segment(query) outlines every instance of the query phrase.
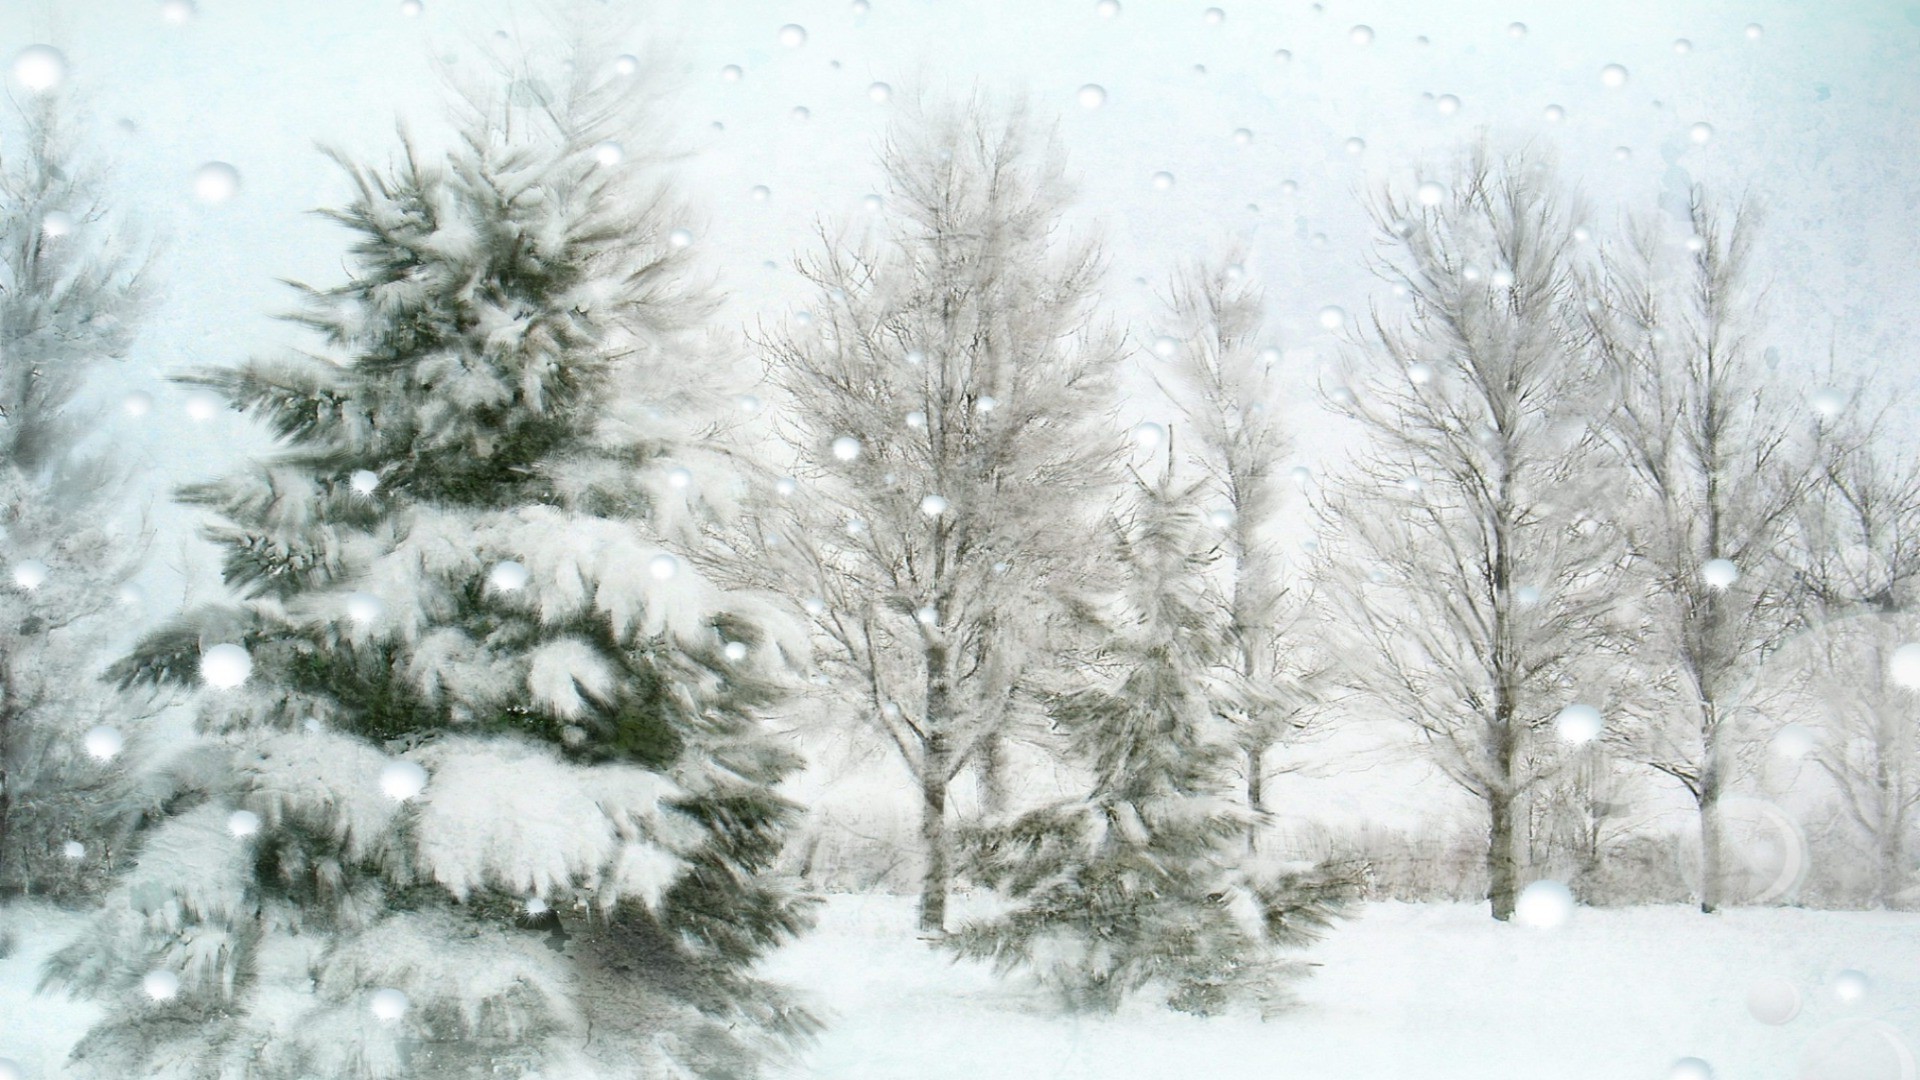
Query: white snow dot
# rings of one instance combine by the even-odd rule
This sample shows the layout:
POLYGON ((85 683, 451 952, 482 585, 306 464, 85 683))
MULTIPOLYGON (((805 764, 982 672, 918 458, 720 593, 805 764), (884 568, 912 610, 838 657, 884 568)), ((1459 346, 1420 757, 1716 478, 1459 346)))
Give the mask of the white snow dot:
POLYGON ((1179 351, 1179 342, 1172 337, 1163 335, 1156 338, 1150 347, 1156 356, 1162 359, 1171 359, 1179 351))
POLYGON ((530 916, 537 916, 547 913, 550 909, 549 904, 542 898, 538 896, 531 896, 525 901, 523 907, 526 914, 530 916))
POLYGON ((1745 36, 1750 40, 1757 40, 1762 37, 1764 33, 1764 29, 1762 25, 1758 23, 1750 23, 1745 28, 1745 36))
POLYGON ((44 214, 41 223, 41 233, 48 238, 59 238, 70 234, 75 224, 72 216, 60 210, 53 210, 44 214))
POLYGON ((778 38, 780 44, 788 48, 799 48, 807 42, 807 32, 804 27, 797 24, 787 24, 779 29, 778 38))
POLYGON ((215 689, 228 690, 236 688, 243 684, 251 674, 253 662, 247 650, 240 645, 231 643, 213 645, 203 653, 199 667, 200 674, 204 682, 215 689))
POLYGON ((678 573, 680 566, 679 560, 674 555, 662 553, 654 556, 649 560, 648 569, 650 576, 659 581, 665 581, 671 579, 678 573))
POLYGON ((1121 11, 1121 5, 1115 0, 1099 0, 1095 9, 1097 14, 1103 18, 1112 18, 1118 16, 1121 11))
POLYGON ((1713 1080, 1714 1074, 1713 1069, 1705 1060, 1695 1057, 1685 1057, 1674 1062, 1668 1075, 1668 1080, 1713 1080))
POLYGON ((638 71, 640 64, 638 57, 631 54, 621 54, 614 60, 614 68, 617 74, 624 76, 631 76, 638 71))
POLYGON ((1679 38, 1674 41, 1672 46, 1675 53, 1684 55, 1691 52, 1693 46, 1689 39, 1679 38))
POLYGON ((1544 118, 1551 123, 1561 123, 1565 118, 1565 111, 1563 107, 1557 104, 1549 104, 1543 111, 1544 118))
POLYGON ((668 242, 671 247, 678 249, 688 248, 694 241, 694 234, 686 228, 677 228, 668 233, 668 242))
POLYGON ((260 830, 262 823, 258 815, 248 810, 235 810, 228 816, 227 827, 230 834, 237 838, 246 838, 257 834, 260 830))
POLYGON ((870 10, 869 0, 855 0, 850 4, 850 8, 856 17, 868 14, 870 10))
POLYGON ((719 73, 722 80, 729 83, 737 83, 743 79, 744 73, 742 66, 729 64, 722 67, 719 73))
POLYGON ((349 479, 350 486, 354 492, 363 496, 373 494, 378 490, 380 483, 379 475, 371 470, 361 469, 353 472, 349 479))
POLYGON ((1542 597, 1541 590, 1537 586, 1525 585, 1515 589, 1515 602, 1522 607, 1530 607, 1538 604, 1542 597))
POLYGON ((1850 1004, 1864 998, 1870 987, 1870 983, 1866 975, 1858 970, 1848 969, 1838 972, 1833 981, 1833 992, 1841 1002, 1850 1004))
POLYGON ((624 159, 624 150, 620 143, 613 141, 603 141, 595 146, 593 150, 596 161, 603 166, 613 166, 618 164, 624 159))
POLYGON ((1523 22, 1514 22, 1509 25, 1507 29, 1509 36, 1517 39, 1525 36, 1528 31, 1528 27, 1523 22))
POLYGON ((1706 122, 1699 122, 1692 125, 1689 130, 1689 136, 1692 142, 1699 144, 1704 144, 1711 140, 1714 134, 1714 128, 1706 122))
POLYGON ((194 175, 193 189, 196 197, 206 204, 219 204, 227 201, 238 193, 240 186, 240 174, 233 165, 219 161, 212 161, 201 165, 194 175))
POLYGON ((1349 39, 1353 44, 1363 46, 1370 45, 1374 39, 1374 30, 1369 26, 1362 24, 1353 26, 1349 31, 1349 39))
POLYGON ((862 449, 860 441, 850 436, 839 436, 832 441, 830 449, 834 458, 843 462, 851 462, 859 457, 862 449))
POLYGON ((1588 743, 1600 735, 1604 728, 1604 718, 1598 709, 1590 705, 1575 703, 1565 707, 1556 715, 1555 726, 1557 734, 1565 741, 1575 744, 1588 743))
POLYGON ((865 210, 869 212, 877 212, 881 210, 884 204, 883 198, 877 194, 868 194, 862 198, 862 205, 865 210))
POLYGON ((1703 580, 1710 588, 1725 589, 1734 584, 1739 578, 1739 569, 1733 561, 1725 558, 1716 558, 1703 563, 1701 571, 1703 580))
POLYGON ((809 119, 811 114, 809 109, 804 106, 795 106, 789 113, 790 118, 796 121, 805 121, 809 119))
POLYGON ((1897 684, 1905 688, 1920 689, 1920 642, 1910 642, 1901 645, 1894 649, 1889 659, 1888 668, 1889 677, 1897 684))
POLYGON ((827 607, 823 599, 816 597, 809 597, 802 602, 802 608, 810 615, 818 616, 825 613, 827 607))
POLYGON ((140 604, 144 598, 143 590, 137 585, 128 582, 120 588, 118 595, 119 602, 130 606, 140 604))
POLYGON ((1233 141, 1237 144, 1242 146, 1250 145, 1254 138, 1253 132, 1247 128, 1236 128, 1232 134, 1233 141))
POLYGON ((1151 185, 1155 190, 1164 191, 1169 190, 1175 185, 1175 179, 1172 173, 1165 171, 1154 172, 1151 178, 1151 185))
POLYGON ((775 493, 782 497, 790 497, 798 491, 798 484, 796 480, 790 477, 783 477, 775 482, 775 493))
POLYGON ((1232 511, 1224 508, 1211 511, 1208 516, 1209 524, 1215 528, 1224 530, 1232 526, 1235 519, 1232 511))
POLYGON ((1630 146, 1621 145, 1614 148, 1613 155, 1616 160, 1623 161, 1629 160, 1632 155, 1632 150, 1630 146))
POLYGON ((375 992, 370 999, 370 1010, 377 1019, 386 1022, 394 1022, 402 1018, 408 1009, 408 997, 398 989, 384 988, 375 992))
POLYGON ((530 579, 530 573, 527 567, 517 561, 511 560, 502 560, 494 565, 488 575, 488 584, 496 590, 506 592, 516 591, 524 587, 530 579))
POLYGON ((423 792, 428 782, 428 772, 416 762, 405 759, 392 761, 383 767, 379 780, 381 791, 391 799, 404 802, 417 796, 423 792))
POLYGON ((886 82, 873 82, 868 89, 868 96, 874 103, 885 103, 890 100, 892 93, 892 87, 886 82))
POLYGON ((1095 84, 1085 84, 1077 92, 1077 102, 1085 109, 1095 109, 1100 107, 1105 103, 1107 95, 1105 90, 1102 86, 1095 84))
POLYGON ((1346 153, 1352 156, 1357 156, 1365 151, 1366 145, 1365 141, 1358 137, 1350 137, 1345 142, 1343 146, 1346 153))
POLYGON ((362 592, 353 592, 346 599, 346 611, 351 621, 364 626, 375 622, 384 614, 385 604, 380 598, 370 593, 362 592))
POLYGON ((745 643, 737 641, 726 642, 723 648, 723 654, 728 661, 739 662, 745 660, 750 652, 749 648, 745 643))
POLYGON ((1413 361, 1407 365, 1406 371, 1409 381, 1416 385, 1426 385, 1432 382, 1435 372, 1431 364, 1424 361, 1413 361))
POLYGON ((134 391, 129 393, 123 398, 122 407, 126 414, 134 418, 144 417, 150 413, 153 405, 153 397, 145 391, 134 391))
POLYGON ((1427 181, 1420 184, 1416 191, 1416 199, 1423 206, 1437 206, 1446 199, 1447 193, 1445 187, 1435 181, 1427 181))
POLYGON ((916 610, 916 620, 925 625, 936 625, 938 621, 938 611, 933 605, 924 605, 916 610))
POLYGON ((1839 389, 1825 388, 1816 392, 1811 399, 1812 408, 1823 417, 1830 418, 1836 416, 1846 407, 1846 397, 1839 389))
POLYGON ((1514 918, 1523 925, 1541 929, 1552 929, 1564 924, 1571 915, 1575 904, 1573 895, 1568 887, 1560 882, 1542 879, 1523 887, 1516 900, 1514 918))
POLYGON ((189 418, 196 422, 207 422, 218 414, 221 404, 220 399, 210 391, 198 390, 188 394, 185 406, 189 418))
POLYGON ((1624 65, 1616 64, 1605 65, 1600 74, 1601 83, 1610 88, 1619 88, 1624 86, 1628 80, 1628 72, 1624 65))
POLYGON ((1458 112, 1462 104, 1460 98, 1450 93, 1440 95, 1435 102, 1436 109, 1442 116, 1451 116, 1458 112))
POLYGON ((1205 10, 1203 14, 1203 18, 1206 23, 1210 25, 1218 25, 1224 22, 1225 16, 1223 9, 1217 7, 1213 7, 1205 10))
POLYGON ((1771 739, 1771 748, 1776 755, 1789 759, 1798 759, 1813 751, 1815 744, 1815 736, 1812 730, 1803 725, 1793 723, 1789 723, 1778 730, 1771 739))
POLYGON ((192 0, 166 0, 160 6, 161 17, 167 22, 175 24, 181 24, 191 20, 195 13, 195 6, 192 0))
POLYGON ((172 970, 160 969, 148 973, 142 980, 142 988, 149 998, 157 1002, 170 1000, 178 994, 180 987, 180 980, 172 970))
POLYGON ((0 1058, 0 1080, 25 1080, 25 1074, 22 1066, 12 1059, 0 1058))
POLYGON ((65 77, 67 70, 66 59, 60 51, 44 44, 35 44, 25 48, 16 55, 12 67, 13 76, 23 87, 35 93, 47 91, 58 85, 65 77))
POLYGON ((919 506, 922 513, 929 517, 937 517, 946 512, 949 507, 948 500, 937 494, 928 494, 921 500, 919 506))
POLYGON ((88 755, 98 761, 108 761, 120 753, 125 744, 125 739, 118 731, 110 727, 99 726, 91 729, 83 736, 83 744, 88 755))
POLYGON ((693 482, 693 474, 686 467, 675 467, 667 472, 667 481, 669 486, 677 490, 684 490, 690 488, 693 482))
POLYGON ((1157 448, 1164 438, 1164 430, 1162 426, 1153 422, 1144 422, 1135 426, 1132 431, 1132 438, 1136 445, 1146 449, 1157 448))
POLYGON ((27 590, 34 590, 44 583, 50 574, 50 570, 47 564, 38 560, 26 559, 15 563, 13 569, 13 578, 16 585, 27 590))
POLYGON ((1336 305, 1327 305, 1320 310, 1318 318, 1321 326, 1328 330, 1338 330, 1345 324, 1346 314, 1344 309, 1336 305))
POLYGON ((1796 1017, 1801 1009, 1801 996, 1796 986, 1789 980, 1776 976, 1762 977, 1752 984, 1745 999, 1748 1011, 1757 1021, 1774 1026, 1786 1024, 1796 1017))

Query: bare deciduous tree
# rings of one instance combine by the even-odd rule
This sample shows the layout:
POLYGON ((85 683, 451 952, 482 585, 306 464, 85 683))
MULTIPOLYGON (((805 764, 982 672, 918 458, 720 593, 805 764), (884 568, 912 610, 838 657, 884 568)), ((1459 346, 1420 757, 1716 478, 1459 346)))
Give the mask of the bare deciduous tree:
POLYGON ((1331 486, 1322 507, 1328 542, 1322 545, 1327 598, 1333 607, 1344 681, 1386 719, 1408 723, 1438 768, 1487 809, 1489 896, 1494 919, 1511 918, 1518 884, 1517 827, 1524 796, 1554 771, 1563 755, 1550 729, 1557 712, 1572 699, 1580 672, 1608 636, 1617 545, 1614 528, 1598 515, 1605 383, 1587 362, 1574 232, 1581 212, 1563 196, 1547 163, 1523 154, 1497 160, 1483 149, 1469 155, 1446 188, 1431 180, 1412 193, 1386 192, 1374 209, 1385 249, 1379 272, 1404 292, 1410 311, 1398 321, 1376 311, 1353 383, 1330 391, 1337 408, 1359 423, 1369 441, 1348 476, 1331 486))
POLYGON ((827 667, 907 763, 920 789, 925 864, 920 911, 923 930, 943 929, 949 879, 948 788, 959 771, 983 757, 1021 711, 1037 711, 1036 680, 1044 676, 1044 646, 1072 606, 1121 447, 1107 417, 1122 339, 1094 324, 1093 300, 1101 263, 1097 245, 1060 238, 1068 192, 1059 152, 1019 107, 998 113, 977 101, 965 106, 916 109, 894 129, 883 159, 890 189, 885 230, 860 241, 825 237, 822 251, 799 266, 820 293, 811 325, 793 326, 766 343, 775 379, 791 398, 796 482, 769 526, 772 557, 813 613, 827 667))
POLYGON ((1912 902, 1913 862, 1909 855, 1920 813, 1920 702, 1911 659, 1898 651, 1920 638, 1915 586, 1920 583, 1920 459, 1888 446, 1884 416, 1835 422, 1823 434, 1818 465, 1804 501, 1791 555, 1802 600, 1805 636, 1785 659, 1811 677, 1805 687, 1825 730, 1812 746, 1811 760, 1836 786, 1845 818, 1866 840, 1873 859, 1874 902, 1886 907, 1912 902))
POLYGON ((1633 484, 1625 499, 1638 623, 1630 666, 1636 691, 1617 734, 1626 754, 1681 784, 1696 803, 1701 841, 1701 909, 1711 913, 1725 901, 1719 802, 1739 772, 1763 705, 1755 679, 1758 666, 1780 644, 1790 625, 1791 583, 1779 554, 1791 534, 1806 474, 1799 443, 1754 344, 1752 313, 1758 298, 1748 282, 1754 217, 1744 208, 1723 214, 1696 188, 1690 207, 1691 234, 1675 245, 1648 221, 1633 225, 1625 242, 1604 253, 1588 310, 1597 359, 1619 386, 1609 435, 1633 484))

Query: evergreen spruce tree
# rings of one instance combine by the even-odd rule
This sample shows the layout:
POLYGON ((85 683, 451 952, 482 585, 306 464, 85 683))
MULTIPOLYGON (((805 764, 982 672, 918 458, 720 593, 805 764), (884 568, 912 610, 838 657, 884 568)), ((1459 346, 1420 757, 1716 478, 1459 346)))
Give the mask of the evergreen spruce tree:
POLYGON ((112 858, 130 823, 130 804, 123 797, 127 741, 142 730, 146 702, 110 691, 98 678, 124 620, 122 595, 146 548, 142 527, 119 510, 127 476, 94 435, 97 418, 85 401, 86 381, 100 366, 126 357, 147 292, 147 258, 101 201, 103 172, 84 151, 61 92, 50 89, 22 99, 0 170, 0 559, 6 570, 0 581, 0 891, 68 898, 102 887, 112 858))
POLYGON ((711 303, 691 281, 684 208, 651 181, 636 125, 648 98, 618 66, 587 63, 576 50, 550 83, 521 71, 500 102, 477 96, 444 160, 408 143, 397 165, 375 170, 339 158, 354 184, 351 202, 326 214, 354 234, 349 280, 333 288, 302 287, 298 322, 319 332, 324 348, 191 375, 280 436, 280 452, 231 477, 183 488, 181 498, 210 512, 232 601, 187 612, 144 639, 116 670, 126 685, 202 686, 201 742, 174 760, 166 811, 93 929, 50 960, 46 981, 101 1002, 107 1015, 74 1051, 80 1075, 100 1077, 743 1077, 811 1021, 750 973, 751 962, 805 925, 805 905, 768 875, 794 808, 772 790, 797 761, 762 732, 756 716, 783 692, 794 636, 770 601, 714 587, 703 570, 702 519, 726 507, 737 472, 715 434, 719 360, 695 334, 711 303))
POLYGON ((1141 483, 1130 521, 1116 527, 1116 556, 1125 580, 1110 617, 1106 660, 1114 676, 1109 684, 1065 693, 1052 702, 1051 718, 1093 780, 1086 796, 1038 809, 1007 823, 963 833, 964 869, 1010 902, 1004 914, 965 925, 948 940, 961 955, 992 960, 1002 971, 1024 969, 1058 992, 1070 1007, 1111 1011, 1130 993, 1151 987, 1176 1009, 1201 1014, 1217 1012, 1239 997, 1271 1001, 1278 979, 1294 967, 1276 950, 1313 942, 1330 924, 1352 891, 1349 877, 1329 866, 1263 871, 1246 862, 1244 841, 1252 813, 1232 796, 1229 774, 1237 748, 1219 706, 1228 647, 1220 598, 1209 585, 1210 550, 1198 508, 1201 485, 1175 486, 1170 466, 1158 484, 1141 483))

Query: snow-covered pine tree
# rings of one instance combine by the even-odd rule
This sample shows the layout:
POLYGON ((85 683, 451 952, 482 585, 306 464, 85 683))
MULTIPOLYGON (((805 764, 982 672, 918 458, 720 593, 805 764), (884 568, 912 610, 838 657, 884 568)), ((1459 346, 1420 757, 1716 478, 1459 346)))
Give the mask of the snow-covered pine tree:
POLYGON ((475 96, 445 159, 412 145, 386 170, 343 163, 355 194, 329 216, 354 234, 348 281, 332 288, 297 287, 322 349, 192 375, 280 436, 281 451, 234 476, 184 488, 182 498, 211 512, 232 601, 187 612, 143 640, 117 671, 128 684, 201 684, 201 742, 174 763, 175 794, 95 927, 50 960, 46 982, 97 999, 108 1012, 74 1051, 80 1074, 98 1077, 741 1077, 811 1021, 749 972, 754 960, 805 925, 805 906, 768 875, 794 808, 772 789, 797 761, 758 726, 757 711, 781 693, 795 640, 772 601, 717 589, 702 572, 702 517, 729 504, 736 471, 711 435, 720 401, 710 372, 722 362, 695 333, 711 307, 691 277, 684 208, 658 180, 638 125, 651 99, 624 64, 595 62, 576 48, 565 63, 527 66, 500 97, 475 96))
POLYGON ((1067 617, 1089 565, 1085 538, 1107 497, 1120 441, 1103 424, 1121 339, 1095 322, 1100 259, 1096 244, 1062 237, 1069 190, 1059 153, 1023 109, 993 110, 978 100, 958 106, 912 106, 894 127, 884 158, 890 210, 884 228, 864 240, 831 240, 800 268, 820 291, 813 319, 768 342, 774 377, 791 399, 795 478, 766 526, 770 566, 784 586, 809 599, 824 668, 911 771, 921 796, 921 929, 942 930, 949 887, 949 785, 962 768, 993 764, 992 750, 1022 714, 1037 711, 1038 690, 1061 651, 1067 617))
POLYGON ((98 678, 124 624, 123 592, 146 547, 143 527, 124 513, 125 470, 111 460, 111 447, 94 439, 98 418, 83 399, 86 382, 100 365, 125 358, 146 296, 148 259, 126 227, 102 202, 102 169, 85 153, 62 91, 50 88, 20 99, 0 170, 0 545, 7 573, 0 581, 0 894, 22 892, 71 896, 101 887, 130 821, 124 774, 127 739, 138 736, 147 708, 137 696, 116 694, 98 678))
POLYGON ((1111 678, 1062 694, 1051 703, 1050 716, 1092 782, 1086 795, 962 833, 963 870, 1006 901, 1004 912, 965 924, 946 940, 960 955, 990 960, 1002 971, 1028 971, 1075 1009, 1112 1010, 1128 995, 1151 987, 1176 1009, 1207 1015, 1245 998, 1271 1001, 1280 977, 1300 968, 1278 951, 1317 940, 1353 893, 1352 877, 1333 867, 1261 869, 1246 863, 1244 842, 1252 813, 1229 794, 1234 742, 1219 713, 1220 671, 1229 649, 1207 568, 1215 555, 1199 509, 1201 485, 1174 485, 1170 445, 1168 470, 1156 484, 1141 481, 1129 520, 1115 525, 1113 551, 1125 581, 1104 619, 1109 629, 1100 674, 1111 678))

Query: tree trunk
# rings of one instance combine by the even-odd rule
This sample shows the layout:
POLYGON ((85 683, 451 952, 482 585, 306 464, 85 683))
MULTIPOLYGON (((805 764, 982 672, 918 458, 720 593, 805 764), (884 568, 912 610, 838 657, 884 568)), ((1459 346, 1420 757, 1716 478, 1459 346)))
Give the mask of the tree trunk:
POLYGON ((1901 859, 1904 824, 1903 816, 1896 816, 1892 823, 1884 822, 1879 839, 1878 865, 1876 879, 1876 905, 1884 909, 1892 909, 1903 886, 1904 870, 1901 859))
POLYGON ((1264 762, 1265 746, 1257 743, 1246 746, 1246 786, 1247 804, 1252 816, 1249 825, 1248 847, 1250 851, 1257 851, 1259 834, 1263 826, 1266 813, 1264 798, 1264 762))
POLYGON ((1517 874, 1514 853, 1514 801, 1511 795, 1503 792, 1493 792, 1487 800, 1490 817, 1489 843, 1486 862, 1489 880, 1489 895, 1492 917, 1500 921, 1509 921, 1514 914, 1517 888, 1517 874))
POLYGON ((920 900, 919 927, 923 932, 940 933, 944 931, 948 891, 950 884, 950 856, 946 817, 946 809, 951 751, 944 732, 933 732, 928 737, 920 776, 923 796, 921 830, 925 864, 920 900))
POLYGON ((1698 799, 1699 821, 1701 836, 1701 912, 1711 914, 1718 910, 1723 902, 1724 868, 1723 839, 1719 818, 1720 783, 1717 771, 1710 766, 1703 775, 1698 799))
POLYGON ((978 776, 983 812, 990 818, 996 818, 1006 812, 1010 802, 1010 794, 1008 788, 1004 737, 997 730, 982 737, 979 749, 978 776))

